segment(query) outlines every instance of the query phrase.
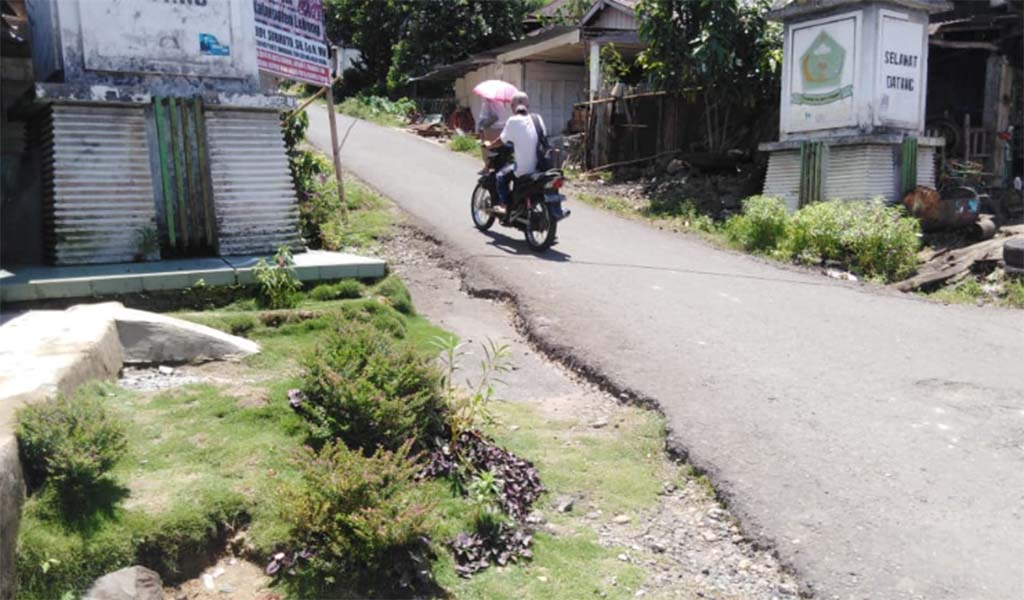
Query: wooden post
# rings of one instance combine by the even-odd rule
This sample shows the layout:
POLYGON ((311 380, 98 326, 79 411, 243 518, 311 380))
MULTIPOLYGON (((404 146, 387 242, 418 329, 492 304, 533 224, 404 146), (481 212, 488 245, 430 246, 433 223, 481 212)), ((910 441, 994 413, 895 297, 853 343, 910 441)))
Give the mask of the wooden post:
POLYGON ((332 155, 343 219, 347 219, 347 209, 345 198, 340 156, 340 152, 336 120, 336 113, 333 98, 333 85, 328 85, 325 92, 329 116, 328 114, 331 135, 332 155))

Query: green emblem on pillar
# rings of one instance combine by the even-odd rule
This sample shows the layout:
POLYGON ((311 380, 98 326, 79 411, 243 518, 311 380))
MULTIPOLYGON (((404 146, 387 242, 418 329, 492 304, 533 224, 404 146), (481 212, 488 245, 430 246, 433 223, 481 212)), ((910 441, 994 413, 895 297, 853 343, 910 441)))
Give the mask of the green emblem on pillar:
POLYGON ((824 92, 811 94, 793 93, 791 100, 793 104, 821 105, 826 104, 852 96, 852 84, 840 87, 846 50, 823 29, 800 58, 801 75, 804 90, 829 90, 824 92))

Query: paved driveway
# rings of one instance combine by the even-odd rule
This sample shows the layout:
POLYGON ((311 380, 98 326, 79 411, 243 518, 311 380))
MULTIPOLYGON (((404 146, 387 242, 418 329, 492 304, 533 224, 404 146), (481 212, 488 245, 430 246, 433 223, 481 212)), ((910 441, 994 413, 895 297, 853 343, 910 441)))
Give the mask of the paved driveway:
MULTIPOLYGON (((575 203, 559 235, 560 243, 544 256, 531 255, 518 231, 498 228, 486 236, 472 228, 468 206, 479 163, 398 131, 341 118, 344 166, 434 229, 444 242, 468 258, 468 268, 484 273, 517 296, 532 330, 546 343, 643 398, 655 399, 667 416, 671 440, 711 475, 748 533, 772 540, 781 554, 823 598, 1005 600, 1024 598, 1024 311, 940 305, 834 281, 712 248, 693 237, 668 233, 575 203)), ((330 148, 325 110, 313 107, 309 137, 319 148, 330 148)))

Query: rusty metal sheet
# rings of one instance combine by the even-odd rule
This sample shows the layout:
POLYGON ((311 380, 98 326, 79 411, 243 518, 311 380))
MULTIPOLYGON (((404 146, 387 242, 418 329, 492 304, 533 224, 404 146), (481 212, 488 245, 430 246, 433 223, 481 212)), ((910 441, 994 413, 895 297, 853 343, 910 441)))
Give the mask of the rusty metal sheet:
POLYGON ((41 117, 43 135, 39 142, 44 168, 43 194, 46 249, 48 260, 59 265, 133 261, 140 252, 139 243, 143 230, 156 228, 151 171, 149 167, 145 115, 142 108, 126 107, 106 107, 56 104, 41 117))
POLYGON ((211 179, 219 242, 219 254, 227 255, 273 253, 281 244, 297 249, 302 243, 298 228, 298 209, 295 191, 291 180, 279 117, 274 111, 224 110, 209 109, 205 116, 211 179))

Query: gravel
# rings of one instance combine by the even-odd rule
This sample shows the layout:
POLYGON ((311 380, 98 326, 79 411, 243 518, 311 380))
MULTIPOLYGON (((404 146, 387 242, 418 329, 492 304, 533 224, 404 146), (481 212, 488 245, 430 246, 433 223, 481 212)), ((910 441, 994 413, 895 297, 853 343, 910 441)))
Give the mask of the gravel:
POLYGON ((119 382, 120 386, 133 391, 154 392, 172 389, 204 381, 203 378, 189 374, 180 369, 176 369, 169 366, 162 365, 157 367, 124 367, 119 382))

